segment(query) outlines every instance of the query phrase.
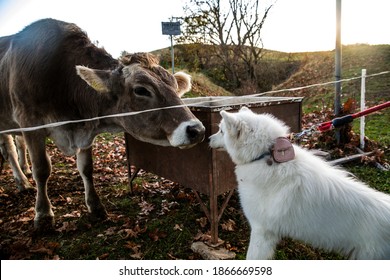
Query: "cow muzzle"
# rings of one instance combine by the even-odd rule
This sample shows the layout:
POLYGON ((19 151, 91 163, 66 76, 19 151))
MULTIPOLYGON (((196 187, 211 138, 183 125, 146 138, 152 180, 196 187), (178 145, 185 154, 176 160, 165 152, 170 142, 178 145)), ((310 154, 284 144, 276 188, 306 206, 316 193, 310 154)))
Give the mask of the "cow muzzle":
POLYGON ((181 123, 168 138, 170 145, 174 147, 178 147, 182 149, 186 148, 190 148, 203 141, 205 136, 205 128, 202 123, 198 120, 192 120, 181 123))

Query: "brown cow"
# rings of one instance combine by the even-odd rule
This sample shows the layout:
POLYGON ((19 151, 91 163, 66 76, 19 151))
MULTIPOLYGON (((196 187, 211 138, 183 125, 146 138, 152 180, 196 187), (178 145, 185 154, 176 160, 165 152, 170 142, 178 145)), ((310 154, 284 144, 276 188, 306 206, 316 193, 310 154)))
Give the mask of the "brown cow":
POLYGON ((160 145, 180 147, 190 147, 203 140, 205 130, 202 124, 181 101, 179 95, 190 89, 190 78, 181 72, 173 76, 160 66, 154 56, 144 53, 129 55, 121 62, 112 58, 106 51, 92 44, 85 33, 76 25, 52 19, 44 19, 31 24, 17 34, 0 38, 0 132, 9 134, 11 129, 34 127, 66 120, 82 120, 120 113, 133 112, 163 107, 177 106, 175 108, 151 111, 124 117, 113 117, 80 122, 53 127, 45 127, 23 132, 31 160, 34 180, 37 186, 37 192, 34 224, 36 229, 43 230, 54 225, 54 216, 47 192, 47 182, 51 172, 51 163, 45 149, 45 139, 49 136, 66 155, 77 154, 77 167, 84 182, 86 203, 91 216, 98 218, 106 218, 107 214, 93 186, 92 177, 93 168, 91 146, 96 135, 102 132, 127 132, 140 140, 160 145))

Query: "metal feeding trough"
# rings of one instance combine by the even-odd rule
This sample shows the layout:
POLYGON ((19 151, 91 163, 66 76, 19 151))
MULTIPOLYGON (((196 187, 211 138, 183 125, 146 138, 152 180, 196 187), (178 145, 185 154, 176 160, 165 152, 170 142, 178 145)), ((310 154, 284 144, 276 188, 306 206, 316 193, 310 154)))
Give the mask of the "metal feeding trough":
POLYGON ((183 99, 184 103, 188 106, 196 117, 202 122, 206 129, 205 136, 205 141, 192 148, 182 150, 177 148, 157 146, 139 141, 125 133, 126 147, 130 185, 140 169, 142 169, 180 184, 193 190, 200 203, 201 207, 211 224, 211 243, 216 244, 218 240, 218 223, 237 185, 234 170, 234 165, 226 152, 217 151, 209 148, 207 138, 218 131, 218 125, 221 119, 219 112, 223 110, 235 112, 239 110, 242 106, 246 106, 256 113, 270 113, 282 120, 291 128, 292 132, 299 132, 301 128, 301 104, 302 98, 280 97, 202 97, 183 99), (220 209, 217 203, 218 196, 227 193, 220 209), (209 204, 203 202, 199 193, 209 196, 209 204), (135 166, 136 170, 132 175, 130 166, 135 166))

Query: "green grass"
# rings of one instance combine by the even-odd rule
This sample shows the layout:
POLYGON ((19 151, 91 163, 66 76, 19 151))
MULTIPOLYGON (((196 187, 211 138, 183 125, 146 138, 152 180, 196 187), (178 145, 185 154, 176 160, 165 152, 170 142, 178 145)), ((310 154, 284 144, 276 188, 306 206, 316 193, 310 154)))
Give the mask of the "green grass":
MULTIPOLYGON (((390 113, 384 112, 383 113, 370 115, 365 118, 365 136, 372 140, 376 141, 380 143, 384 146, 390 147, 390 113)), ((353 130, 360 133, 360 119, 358 119, 353 122, 353 130)), ((386 110, 390 111, 390 107, 386 110)))
POLYGON ((360 179, 369 185, 373 188, 383 192, 390 193, 390 180, 389 171, 382 171, 375 167, 369 165, 357 164, 347 165, 348 170, 360 179))

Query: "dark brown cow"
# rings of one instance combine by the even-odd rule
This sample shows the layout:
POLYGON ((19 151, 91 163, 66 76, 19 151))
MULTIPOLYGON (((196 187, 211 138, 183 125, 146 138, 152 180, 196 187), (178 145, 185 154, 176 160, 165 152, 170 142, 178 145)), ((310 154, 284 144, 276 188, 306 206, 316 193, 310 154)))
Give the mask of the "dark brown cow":
POLYGON ((189 76, 179 72, 174 76, 158 65, 156 58, 146 53, 129 55, 120 62, 114 59, 103 49, 98 48, 92 44, 85 33, 76 25, 51 19, 44 19, 31 24, 17 34, 0 38, 0 132, 9 134, 11 129, 34 127, 65 120, 80 120, 126 112, 132 112, 170 106, 179 106, 173 109, 155 110, 144 113, 123 117, 113 117, 82 122, 72 123, 56 127, 46 127, 30 131, 23 131, 31 160, 34 179, 37 185, 36 211, 34 223, 38 231, 53 226, 54 216, 47 192, 47 182, 51 172, 51 162, 45 150, 45 139, 49 136, 66 155, 77 154, 77 166, 84 183, 86 203, 89 211, 94 217, 105 218, 107 214, 95 190, 92 180, 92 160, 91 145, 96 135, 102 132, 116 132, 125 131, 141 140, 160 145, 180 147, 190 147, 202 141, 204 137, 204 126, 186 107, 179 107, 183 104, 178 95, 191 88, 189 76))

